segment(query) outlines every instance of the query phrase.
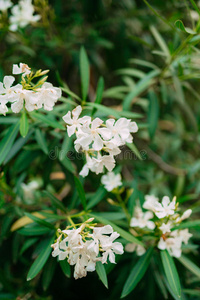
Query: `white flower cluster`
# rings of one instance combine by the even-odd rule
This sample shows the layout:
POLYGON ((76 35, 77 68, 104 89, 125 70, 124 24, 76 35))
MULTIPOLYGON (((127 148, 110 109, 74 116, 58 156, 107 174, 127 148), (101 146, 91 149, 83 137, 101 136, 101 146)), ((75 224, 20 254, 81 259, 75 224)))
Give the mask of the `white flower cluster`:
POLYGON ((50 82, 45 82, 42 78, 38 85, 30 85, 30 81, 35 77, 41 76, 45 75, 48 71, 37 71, 35 75, 31 71, 27 64, 20 63, 20 66, 13 64, 13 74, 22 74, 22 80, 20 84, 13 85, 15 78, 12 76, 5 76, 2 83, 0 81, 0 113, 5 115, 8 110, 7 103, 11 103, 11 110, 15 113, 19 113, 25 105, 25 109, 29 112, 43 107, 44 109, 49 111, 52 110, 56 102, 61 96, 61 89, 53 86, 50 82))
POLYGON ((31 0, 19 0, 19 4, 15 5, 9 0, 0 0, 0 11, 5 12, 10 8, 11 8, 11 15, 9 19, 10 24, 9 29, 12 31, 17 31, 19 27, 20 28, 25 28, 28 24, 39 21, 42 17, 39 15, 34 15, 35 10, 31 0))
POLYGON ((107 191, 111 191, 116 188, 122 185, 122 181, 121 174, 116 174, 113 172, 108 172, 107 174, 102 176, 101 178, 101 182, 104 186, 107 191))
MULTIPOLYGON (((142 207, 148 211, 143 212, 140 206, 137 205, 134 212, 134 216, 130 222, 130 227, 136 227, 145 230, 149 229, 154 231, 154 236, 159 235, 159 240, 157 246, 161 251, 167 249, 171 256, 180 257, 182 252, 181 248, 183 243, 187 245, 189 238, 193 235, 186 229, 180 230, 176 228, 182 221, 186 219, 191 215, 192 211, 191 209, 186 210, 181 216, 178 212, 177 214, 178 205, 176 202, 175 196, 171 202, 168 196, 163 196, 161 204, 158 198, 152 195, 146 195, 144 203, 142 207)), ((142 255, 145 251, 145 247, 137 249, 133 244, 127 244, 125 249, 129 252, 136 251, 137 255, 142 255)))
POLYGON ((0 0, 0 11, 5 12, 11 7, 13 6, 13 3, 9 0, 0 0))
POLYGON ((82 111, 81 106, 77 106, 72 112, 69 111, 62 119, 67 123, 67 130, 69 137, 76 133, 75 148, 78 153, 81 150, 85 152, 86 156, 86 163, 80 173, 80 175, 84 177, 88 175, 89 170, 98 174, 104 172, 104 166, 110 173, 115 166, 115 161, 114 156, 120 153, 121 151, 119 147, 126 143, 131 143, 133 139, 131 133, 134 133, 138 131, 137 124, 126 118, 121 118, 116 121, 113 119, 108 119, 104 125, 103 121, 99 118, 95 118, 93 121, 90 116, 79 117, 82 111))
POLYGON ((101 227, 95 227, 89 223, 93 221, 93 217, 85 222, 78 228, 68 229, 61 231, 60 229, 60 235, 55 243, 50 246, 53 248, 52 256, 54 257, 58 256, 58 259, 61 260, 67 259, 68 263, 75 266, 74 271, 74 278, 76 279, 84 277, 87 275, 87 272, 95 271, 96 263, 99 260, 102 264, 107 263, 107 258, 111 263, 115 263, 115 254, 123 254, 123 248, 122 244, 118 242, 113 241, 119 237, 118 232, 114 232, 112 227, 108 225, 101 227), (93 229, 93 232, 90 231, 93 229))

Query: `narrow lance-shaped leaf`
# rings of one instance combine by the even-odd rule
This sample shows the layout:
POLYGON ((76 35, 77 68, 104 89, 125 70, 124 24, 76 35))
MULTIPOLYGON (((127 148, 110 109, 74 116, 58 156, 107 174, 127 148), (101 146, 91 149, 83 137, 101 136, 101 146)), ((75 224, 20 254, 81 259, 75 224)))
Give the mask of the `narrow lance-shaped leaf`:
POLYGON ((141 257, 133 268, 126 281, 121 295, 121 298, 123 298, 129 294, 136 286, 142 278, 144 275, 149 265, 153 250, 153 248, 149 248, 146 253, 141 257))
POLYGON ((181 289, 180 282, 177 270, 173 259, 170 255, 167 250, 162 250, 161 253, 161 258, 164 269, 167 279, 167 280, 172 291, 178 298, 181 298, 181 289))
POLYGON ((149 105, 148 116, 149 130, 149 134, 152 140, 153 136, 154 137, 156 130, 158 122, 159 114, 159 105, 157 97, 154 91, 152 89, 149 93, 149 105))
POLYGON ((200 268, 186 257, 187 256, 181 255, 181 257, 179 258, 177 258, 185 267, 198 277, 200 278, 200 268))
POLYGON ((59 261, 61 268, 66 277, 70 278, 71 274, 71 269, 69 264, 66 258, 65 260, 63 260, 59 261))
POLYGON ((2 164, 2 163, 8 154, 10 150, 11 149, 17 135, 19 130, 19 122, 10 127, 7 133, 2 140, 0 144, 0 164, 2 164))
POLYGON ((49 197, 52 202, 53 205, 59 209, 65 212, 66 212, 66 210, 62 202, 55 197, 54 195, 47 191, 43 191, 43 194, 48 197, 49 197))
POLYGON ((55 231, 55 227, 50 223, 49 223, 46 221, 34 215, 29 213, 25 213, 26 216, 35 222, 43 226, 47 227, 51 229, 54 229, 55 231))
MULTIPOLYGON (((97 85, 96 97, 95 102, 96 104, 100 104, 102 100, 103 96, 104 85, 104 81, 103 77, 100 77, 100 78, 97 85)), ((97 109, 95 107, 92 112, 92 115, 94 115, 94 113, 95 113, 97 109)))
POLYGON ((21 116, 20 121, 20 132, 21 136, 25 138, 28 132, 29 126, 27 115, 26 111, 24 110, 21 116))
POLYGON ((115 231, 119 233, 121 237, 125 239, 130 242, 138 244, 143 246, 143 243, 136 238, 131 234, 118 226, 112 222, 111 221, 99 216, 94 213, 87 214, 89 215, 89 216, 94 218, 103 224, 107 225, 111 225, 115 231))
POLYGON ((40 129, 36 129, 35 137, 37 142, 39 146, 45 154, 48 154, 48 150, 47 143, 45 139, 45 137, 43 133, 40 129))
POLYGON ((82 93, 83 101, 85 101, 86 100, 89 86, 89 76, 90 78, 89 71, 89 64, 87 55, 85 50, 84 47, 81 47, 80 54, 80 67, 81 83, 82 93))
POLYGON ((77 190, 81 201, 83 206, 84 210, 86 209, 86 198, 84 189, 82 185, 82 184, 78 178, 79 177, 74 176, 74 179, 77 190))
POLYGON ((103 262, 97 261, 96 266, 96 270, 100 280, 101 280, 105 287, 108 288, 108 283, 107 276, 104 265, 101 263, 103 262))
POLYGON ((45 264, 48 259, 49 256, 52 250, 51 245, 54 241, 54 236, 49 239, 47 239, 45 244, 42 250, 39 255, 35 260, 33 264, 32 264, 27 276, 27 281, 31 280, 35 277, 37 276, 37 275, 41 270, 45 264))

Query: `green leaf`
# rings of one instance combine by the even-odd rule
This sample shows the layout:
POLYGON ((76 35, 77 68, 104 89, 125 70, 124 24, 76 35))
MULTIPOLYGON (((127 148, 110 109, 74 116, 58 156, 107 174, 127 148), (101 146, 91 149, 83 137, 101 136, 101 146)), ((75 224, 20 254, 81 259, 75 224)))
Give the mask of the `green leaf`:
POLYGON ((42 235, 46 234, 50 232, 50 228, 38 226, 34 226, 36 227, 25 227, 17 231, 22 235, 29 236, 33 236, 42 235))
POLYGON ((87 103, 86 105, 89 107, 93 107, 100 111, 101 111, 107 115, 110 115, 116 117, 116 118, 120 118, 120 113, 113 109, 100 104, 94 103, 87 103))
POLYGON ((200 11, 198 7, 194 1, 195 0, 190 0, 190 1, 194 8, 197 12, 200 16, 200 11))
POLYGON ((149 265, 153 250, 153 248, 149 248, 145 254, 141 257, 133 268, 126 281, 122 291, 121 298, 123 298, 129 294, 136 286, 142 278, 144 275, 149 265))
POLYGON ((80 54, 80 70, 81 80, 82 96, 84 101, 86 100, 89 86, 89 76, 90 78, 89 69, 89 64, 87 55, 85 50, 84 47, 81 47, 80 54))
POLYGON ((43 226, 47 227, 51 229, 54 229, 55 231, 55 227, 50 223, 49 223, 46 221, 33 215, 33 214, 28 213, 24 213, 26 216, 35 222, 43 226))
POLYGON ((51 201, 54 206, 63 211, 66 212, 66 209, 61 201, 54 196, 54 195, 47 191, 43 191, 43 194, 49 198, 50 198, 51 201))
POLYGON ((47 239, 45 244, 42 250, 39 255, 35 260, 33 264, 32 264, 27 276, 27 281, 29 281, 33 279, 41 270, 45 264, 47 260, 50 255, 51 251, 52 251, 51 244, 53 244, 54 240, 54 236, 49 239, 47 239))
POLYGON ((126 144, 131 151, 135 154, 138 159, 142 160, 142 159, 141 155, 139 151, 135 145, 134 143, 126 143, 126 144))
POLYGON ((102 282, 107 289, 108 287, 108 283, 107 276, 104 265, 101 263, 103 262, 97 261, 96 266, 96 271, 99 277, 99 278, 102 282))
MULTIPOLYGON (((100 78, 97 85, 96 97, 95 102, 96 104, 100 104, 102 100, 103 96, 104 86, 104 81, 103 77, 100 77, 100 78)), ((92 112, 92 115, 94 115, 94 113, 95 113, 97 109, 95 107, 92 112)))
POLYGON ((52 257, 47 263, 43 272, 42 281, 42 286, 45 292, 47 290, 53 278, 55 269, 57 264, 56 259, 52 257))
POLYGON ((53 121, 49 115, 43 115, 40 113, 41 114, 34 112, 32 112, 31 115, 32 117, 37 119, 43 123, 44 123, 50 126, 51 127, 58 129, 65 130, 66 130, 65 127, 58 122, 54 120, 53 121))
POLYGON ((0 146, 0 166, 8 154, 11 149, 17 135, 19 130, 19 122, 10 127, 7 133, 1 141, 0 146))
POLYGON ((199 229, 200 227, 200 220, 193 220, 195 221, 191 221, 185 222, 173 228, 172 230, 180 229, 189 228, 194 228, 199 229))
POLYGON ((86 198, 84 189, 81 182, 80 181, 78 177, 74 176, 74 179, 77 190, 81 201, 83 206, 84 210, 86 210, 86 198))
POLYGON ((71 269, 69 264, 66 258, 65 260, 63 260, 59 261, 59 263, 63 272, 66 277, 70 278, 71 274, 71 269))
POLYGON ((163 250, 159 253, 161 253, 161 258, 164 269, 166 276, 167 280, 172 291, 175 295, 176 296, 181 299, 181 289, 180 282, 177 270, 173 259, 170 255, 167 250, 163 250))
POLYGON ((131 92, 125 97, 123 104, 123 109, 128 111, 129 109, 130 111, 131 102, 132 104, 133 99, 139 95, 143 92, 151 85, 152 81, 153 78, 157 76, 160 72, 160 70, 154 70, 152 71, 151 71, 144 77, 139 81, 138 82, 131 92))
POLYGON ((159 115, 159 105, 157 97, 154 91, 152 90, 150 90, 149 93, 149 101, 148 118, 149 127, 148 128, 150 137, 152 140, 154 136, 157 128, 159 115))
POLYGON ((155 39, 159 45, 161 49, 166 56, 169 57, 170 57, 170 53, 166 43, 165 41, 155 27, 153 25, 149 27, 151 28, 150 29, 155 39))
POLYGON ((182 254, 180 258, 177 258, 178 260, 179 261, 189 270, 198 277, 200 278, 200 268, 186 257, 183 255, 182 254))
POLYGON ((107 193, 107 192, 104 187, 99 187, 94 195, 95 196, 92 196, 90 201, 87 204, 87 210, 91 209, 93 207, 99 203, 99 202, 103 200, 107 193))
POLYGON ((190 28, 184 26, 183 22, 181 20, 177 20, 175 23, 175 26, 183 32, 194 35, 195 33, 196 35, 196 32, 190 28))
POLYGON ((111 225, 115 231, 117 231, 120 235, 120 236, 130 242, 138 244, 143 246, 143 243, 136 238, 131 234, 123 229, 119 227, 115 224, 111 222, 111 221, 101 217, 100 216, 95 214, 96 213, 89 213, 88 215, 91 217, 95 218, 97 220, 103 224, 107 225, 111 225))
POLYGON ((20 119, 20 133, 23 138, 26 137, 27 133, 28 133, 29 125, 26 111, 23 111, 23 112, 20 119))
POLYGON ((35 137, 37 142, 39 146, 46 155, 48 155, 48 149, 46 140, 43 132, 38 128, 37 128, 35 133, 35 137))
POLYGON ((26 239, 25 242, 24 242, 22 247, 20 251, 20 255, 22 255, 28 248, 37 243, 38 239, 39 238, 28 238, 30 239, 26 239))

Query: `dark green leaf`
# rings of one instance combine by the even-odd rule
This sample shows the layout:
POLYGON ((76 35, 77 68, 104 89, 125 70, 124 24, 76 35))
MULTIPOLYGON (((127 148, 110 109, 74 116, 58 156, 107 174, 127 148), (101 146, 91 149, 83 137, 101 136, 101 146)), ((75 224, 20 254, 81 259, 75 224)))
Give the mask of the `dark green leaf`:
POLYGON ((179 261, 189 270, 198 277, 200 278, 200 268, 186 257, 183 255, 182 254, 180 258, 177 258, 178 260, 179 261))
POLYGON ((7 133, 4 137, 0 143, 0 166, 8 154, 10 150, 11 149, 15 139, 18 133, 19 129, 19 122, 10 127, 7 133))
POLYGON ((66 130, 64 126, 62 125, 57 121, 53 120, 47 115, 43 115, 40 113, 41 114, 34 112, 33 113, 32 111, 31 116, 37 119, 43 123, 44 123, 50 126, 51 127, 58 129, 65 130, 66 130))
POLYGON ((71 269, 69 264, 67 260, 67 259, 63 260, 60 260, 59 263, 63 272, 64 273, 66 277, 70 278, 71 274, 71 269))
POLYGON ((54 236, 49 239, 47 239, 43 249, 42 250, 39 255, 35 260, 33 264, 32 264, 27 276, 27 281, 32 280, 41 270, 45 264, 49 257, 52 250, 51 245, 54 241, 54 236))
POLYGON ((128 295, 136 286, 142 278, 144 275, 149 265, 153 250, 153 248, 149 248, 146 253, 141 257, 133 268, 126 281, 122 291, 121 298, 122 298, 128 295))
POLYGON ((78 177, 74 176, 74 179, 75 183, 80 199, 83 206, 84 210, 86 209, 86 198, 84 189, 81 182, 80 181, 78 177))
POLYGON ((46 140, 44 134, 40 129, 36 129, 35 135, 36 139, 37 142, 39 146, 45 154, 48 154, 48 149, 46 140))
POLYGON ((149 93, 149 102, 148 118, 149 128, 148 126, 149 132, 149 136, 150 134, 151 139, 153 139, 155 132, 157 128, 158 121, 159 115, 159 105, 157 97, 154 91, 152 89, 149 93))
POLYGON ((96 271, 99 277, 99 278, 105 286, 107 289, 108 287, 108 283, 107 276, 104 265, 101 263, 103 262, 97 261, 96 266, 96 271))
POLYGON ((48 223, 48 222, 33 215, 29 213, 25 213, 26 216, 35 222, 43 226, 47 227, 51 229, 54 229, 55 231, 55 227, 50 223, 48 223))
POLYGON ((196 32, 190 28, 184 26, 183 22, 181 20, 177 20, 175 23, 175 26, 183 32, 190 34, 196 34, 196 32))
POLYGON ((66 212, 66 209, 61 201, 57 199, 54 195, 47 191, 43 191, 43 194, 49 198, 50 198, 51 201, 53 205, 59 209, 65 212, 66 212))
POLYGON ((161 253, 161 258, 164 269, 166 276, 167 280, 172 291, 175 295, 176 296, 181 299, 181 289, 180 282, 177 270, 173 259, 170 255, 167 250, 163 250, 159 253, 161 253))

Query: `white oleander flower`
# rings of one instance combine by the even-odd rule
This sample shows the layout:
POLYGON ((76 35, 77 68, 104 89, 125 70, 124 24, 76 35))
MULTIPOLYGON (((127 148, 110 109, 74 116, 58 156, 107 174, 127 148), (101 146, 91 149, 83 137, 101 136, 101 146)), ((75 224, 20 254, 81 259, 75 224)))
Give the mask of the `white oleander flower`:
POLYGON ((128 243, 127 245, 126 243, 125 250, 126 252, 130 252, 130 253, 135 251, 138 256, 142 256, 146 251, 146 250, 143 246, 133 243, 128 243))
POLYGON ((181 240, 181 242, 185 243, 183 244, 188 244, 188 240, 193 236, 191 235, 193 234, 189 233, 188 229, 184 229, 182 230, 176 230, 172 231, 172 234, 171 232, 170 236, 174 236, 173 237, 181 240))
POLYGON ((125 118, 121 118, 115 122, 115 120, 114 119, 110 119, 106 121, 106 126, 110 131, 112 134, 112 141, 116 146, 120 146, 127 142, 129 143, 132 142, 132 137, 130 133, 133 132, 133 133, 138 131, 138 128, 136 123, 134 122, 129 122, 131 121, 125 118))
POLYGON ((152 221, 148 221, 154 217, 153 213, 151 211, 143 212, 141 208, 137 206, 135 209, 135 214, 134 212, 135 217, 131 218, 130 225, 132 227, 137 227, 142 228, 146 227, 152 230, 155 228, 155 223, 152 221))
POLYGON ((21 185, 22 191, 23 189, 24 198, 29 199, 33 199, 34 197, 34 193, 40 186, 40 184, 35 180, 33 180, 27 184, 23 183, 21 185))
POLYGON ((170 203, 170 200, 168 196, 164 196, 162 200, 162 203, 156 203, 155 208, 155 215, 160 219, 169 216, 173 215, 175 210, 175 206, 176 202, 175 201, 175 197, 170 203))
POLYGON ((0 0, 0 11, 4 12, 8 10, 9 8, 13 6, 13 3, 9 0, 0 0))
POLYGON ((121 174, 116 174, 113 172, 108 172, 107 174, 102 176, 101 179, 101 183, 106 187, 104 188, 108 191, 112 191, 114 188, 118 188, 117 187, 122 185, 121 176, 121 174))
POLYGON ((74 269, 74 278, 76 279, 84 277, 87 275, 87 272, 95 271, 96 263, 98 261, 105 263, 107 262, 107 257, 113 263, 115 263, 115 254, 123 254, 123 248, 122 244, 118 242, 114 242, 115 239, 119 237, 119 233, 113 232, 113 228, 109 225, 101 227, 94 227, 87 224, 93 222, 93 217, 84 223, 77 229, 68 229, 60 231, 60 235, 55 243, 50 246, 53 248, 52 256, 54 257, 58 256, 58 259, 61 260, 67 259, 68 263, 75 266, 74 269), (91 229, 93 229, 93 233, 89 233, 91 229), (64 240, 62 238, 64 234, 64 240))
MULTIPOLYGON (((91 121, 91 117, 87 116, 83 117, 84 118, 79 118, 80 115, 82 111, 82 109, 80 105, 71 111, 73 112, 68 111, 68 113, 64 116, 63 117, 64 122, 70 125, 67 125, 67 131, 70 138, 73 134, 74 134, 76 130, 78 130, 81 126, 82 125, 87 122, 90 123, 91 121), (72 118, 71 116, 72 113, 72 118)), ((81 148, 81 145, 80 146, 81 148)))
POLYGON ((54 106, 57 101, 61 96, 62 93, 60 88, 54 87, 51 83, 47 82, 45 82, 42 86, 42 87, 37 89, 37 95, 35 98, 35 102, 31 102, 34 103, 37 107, 39 109, 43 107, 41 106, 43 106, 45 110, 50 111, 52 110, 54 106))
POLYGON ((161 227, 160 225, 159 228, 162 232, 164 234, 171 232, 171 228, 173 227, 172 224, 173 223, 169 221, 166 223, 162 223, 161 227))
POLYGON ((111 135, 109 130, 105 128, 99 128, 103 123, 102 119, 96 118, 90 123, 88 121, 81 129, 77 134, 77 141, 76 139, 75 144, 77 143, 83 147, 84 148, 92 144, 92 148, 96 151, 98 151, 102 149, 104 145, 104 142, 102 138, 107 139, 111 138, 111 135))
POLYGON ((0 113, 4 114, 5 115, 8 110, 7 105, 6 105, 9 101, 13 101, 17 99, 17 96, 15 92, 15 89, 19 87, 21 85, 12 86, 13 83, 15 79, 13 76, 5 76, 3 80, 3 82, 4 83, 0 82, 0 113))
POLYGON ((22 74, 22 76, 23 76, 27 75, 31 73, 31 68, 29 68, 29 66, 27 64, 21 63, 20 62, 19 67, 17 64, 13 64, 12 74, 16 75, 18 74, 22 74))
POLYGON ((182 252, 181 247, 181 243, 182 245, 181 239, 172 237, 167 238, 163 239, 163 237, 161 237, 157 247, 161 250, 163 250, 167 249, 170 255, 176 257, 180 257, 182 252))
POLYGON ((119 237, 119 234, 117 232, 113 232, 109 238, 108 237, 101 241, 101 245, 104 252, 103 251, 102 262, 103 264, 107 262, 107 258, 109 258, 109 260, 111 263, 115 263, 115 254, 123 254, 124 252, 122 244, 118 242, 114 242, 113 244, 113 241, 119 237))
POLYGON ((23 28, 27 26, 28 24, 39 21, 41 17, 40 15, 34 15, 34 7, 32 4, 32 0, 20 0, 19 3, 19 4, 13 6, 11 10, 12 15, 10 17, 10 30, 13 31, 17 31, 18 27, 21 28, 23 28))
POLYGON ((36 109, 35 103, 37 98, 37 94, 35 92, 28 90, 23 89, 22 85, 18 85, 18 86, 15 90, 15 99, 12 100, 13 104, 12 102, 11 108, 14 113, 18 113, 23 109, 24 103, 25 105, 25 109, 30 112, 36 109))
POLYGON ((155 212, 155 206, 158 204, 159 200, 158 198, 153 195, 145 195, 145 201, 143 205, 143 208, 147 209, 145 210, 150 210, 154 212, 155 212))

